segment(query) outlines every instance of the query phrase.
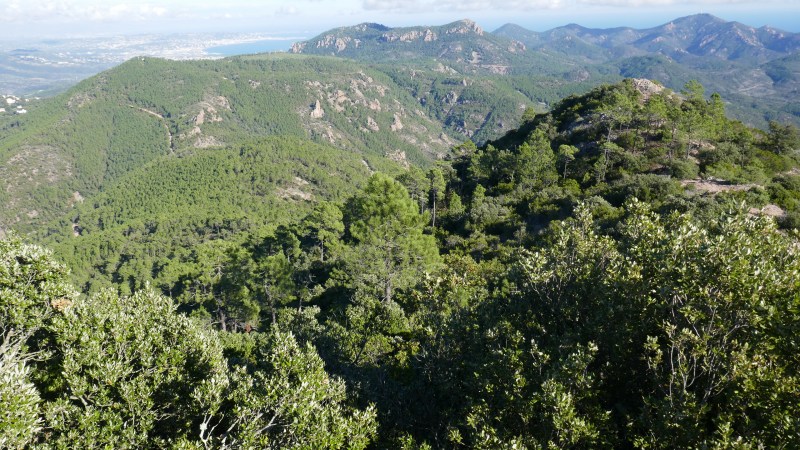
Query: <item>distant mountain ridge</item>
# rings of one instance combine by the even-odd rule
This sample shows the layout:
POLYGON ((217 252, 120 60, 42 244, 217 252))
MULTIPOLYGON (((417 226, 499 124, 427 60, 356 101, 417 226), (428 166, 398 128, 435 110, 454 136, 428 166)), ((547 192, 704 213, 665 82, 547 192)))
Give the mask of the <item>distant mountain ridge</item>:
POLYGON ((539 102, 546 97, 537 94, 546 85, 562 87, 580 84, 590 87, 627 77, 655 79, 673 90, 680 90, 688 80, 699 80, 707 89, 707 93, 718 92, 734 106, 728 112, 738 119, 763 128, 771 120, 800 124, 799 74, 796 54, 800 53, 800 33, 793 33, 766 26, 758 28, 723 20, 707 13, 678 18, 656 27, 644 29, 626 27, 595 29, 572 24, 542 32, 531 31, 515 24, 507 24, 489 33, 469 19, 444 25, 394 28, 376 24, 363 24, 333 29, 307 41, 295 44, 291 51, 297 53, 339 56, 375 64, 394 65, 392 70, 414 79, 419 68, 432 69, 446 76, 483 76, 522 77, 537 80, 537 91, 519 90, 517 81, 511 82, 516 90, 539 102))
POLYGON ((469 63, 479 67, 477 57, 489 68, 492 63, 511 65, 522 62, 538 51, 553 51, 574 55, 592 52, 592 60, 607 59, 658 53, 680 61, 686 58, 712 56, 725 60, 744 60, 761 63, 793 53, 800 50, 800 33, 793 33, 766 26, 756 28, 736 22, 729 22, 709 14, 699 14, 679 18, 659 26, 645 29, 622 27, 603 29, 587 28, 577 24, 571 24, 542 32, 535 32, 515 24, 507 24, 490 33, 485 32, 475 21, 467 19, 439 26, 422 26, 393 28, 374 23, 364 23, 354 26, 337 28, 323 33, 307 41, 295 43, 291 49, 291 53, 308 53, 360 58, 367 52, 374 58, 399 60, 410 53, 469 63))
POLYGON ((497 74, 506 74, 514 64, 519 63, 519 57, 526 49, 524 44, 485 32, 476 22, 466 19, 440 26, 423 26, 396 28, 390 28, 380 24, 364 23, 358 25, 333 29, 307 41, 294 44, 290 51, 294 53, 310 53, 355 58, 367 53, 383 61, 396 61, 423 56, 438 58, 451 63, 466 71, 485 71, 497 74))
POLYGON ((529 47, 543 50, 563 48, 565 41, 579 40, 584 45, 596 47, 597 53, 610 56, 632 56, 638 53, 658 53, 679 60, 687 58, 712 56, 725 60, 748 60, 760 63, 800 50, 800 34, 783 31, 767 26, 756 28, 736 22, 727 22, 708 13, 679 18, 659 26, 647 29, 621 28, 593 29, 571 24, 540 33, 528 30, 516 24, 507 24, 495 30, 493 34, 522 42, 529 47))

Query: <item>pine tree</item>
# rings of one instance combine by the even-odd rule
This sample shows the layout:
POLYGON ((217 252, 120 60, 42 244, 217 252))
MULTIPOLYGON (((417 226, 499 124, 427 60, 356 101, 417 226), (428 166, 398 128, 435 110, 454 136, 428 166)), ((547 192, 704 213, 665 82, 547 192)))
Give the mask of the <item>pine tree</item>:
POLYGON ((348 219, 348 232, 355 244, 348 259, 350 274, 354 278, 357 289, 366 289, 381 296, 386 303, 391 302, 395 289, 402 289, 413 285, 422 273, 430 269, 438 262, 439 256, 434 236, 422 234, 428 218, 418 212, 417 206, 400 183, 383 174, 378 173, 371 177, 362 192, 354 197, 349 204, 348 219))
POLYGON ((312 212, 305 220, 305 228, 308 234, 318 243, 320 251, 320 262, 325 262, 326 251, 336 247, 340 242, 344 230, 343 217, 341 210, 335 205, 329 202, 323 201, 317 204, 312 212))

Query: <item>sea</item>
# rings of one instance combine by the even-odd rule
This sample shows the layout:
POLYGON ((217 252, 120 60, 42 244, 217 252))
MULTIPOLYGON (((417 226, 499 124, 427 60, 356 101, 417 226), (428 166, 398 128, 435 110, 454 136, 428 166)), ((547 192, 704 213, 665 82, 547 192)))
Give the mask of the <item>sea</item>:
POLYGON ((297 39, 271 39, 269 40, 255 41, 251 42, 211 47, 207 48, 206 53, 213 54, 224 56, 231 56, 271 52, 289 51, 293 43, 297 42, 297 39))

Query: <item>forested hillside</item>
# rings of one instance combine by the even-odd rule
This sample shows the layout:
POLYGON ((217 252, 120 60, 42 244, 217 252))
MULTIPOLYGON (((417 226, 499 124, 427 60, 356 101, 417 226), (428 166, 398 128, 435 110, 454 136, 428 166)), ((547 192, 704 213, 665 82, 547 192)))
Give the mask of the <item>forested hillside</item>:
POLYGON ((442 156, 454 142, 438 120, 427 117, 416 100, 383 73, 355 63, 327 58, 278 55, 268 55, 215 61, 172 61, 138 58, 85 81, 63 95, 34 105, 25 116, 4 116, 0 138, 0 177, 4 182, 0 195, 0 229, 31 230, 63 214, 83 199, 99 193, 133 171, 151 163, 202 153, 203 149, 235 147, 247 141, 272 136, 292 136, 363 156, 368 164, 374 156, 391 158, 400 164, 425 164, 438 154, 442 156))
MULTIPOLYGON (((398 72, 388 65, 373 65, 326 57, 275 54, 239 57, 216 61, 170 61, 140 57, 85 81, 62 95, 30 105, 28 115, 0 116, 0 177, 5 183, 0 191, 0 231, 11 229, 31 232, 116 183, 120 178, 151 163, 201 152, 205 149, 237 147, 243 143, 272 136, 291 136, 364 156, 368 166, 376 157, 389 159, 400 165, 426 165, 445 154, 452 145, 470 138, 477 142, 498 137, 519 124, 519 118, 527 108, 545 109, 538 96, 553 97, 563 91, 540 88, 546 81, 526 78, 463 77, 442 73, 432 67, 416 72, 398 72)), ((571 93, 586 86, 573 86, 564 92, 571 93)))
POLYGON ((174 158, 198 149, 234 147, 269 136, 293 136, 355 153, 389 158, 401 165, 426 165, 445 154, 455 144, 469 139, 480 146, 517 127, 524 112, 546 112, 565 96, 582 93, 598 85, 628 78, 655 79, 677 92, 694 79, 723 97, 727 114, 751 126, 767 130, 770 122, 797 125, 797 35, 766 27, 758 29, 699 14, 645 30, 627 29, 595 30, 572 25, 537 34, 510 24, 490 34, 468 19, 440 26, 396 28, 367 24, 331 30, 293 48, 302 55, 253 55, 213 61, 170 61, 140 57, 83 82, 61 96, 31 104, 29 114, 0 116, 0 177, 5 183, 0 191, 0 232, 11 229, 29 232, 61 216, 83 200, 96 195, 124 175, 160 158, 174 158))
POLYGON ((137 290, 151 282, 171 291, 175 285, 201 274, 187 271, 194 265, 209 263, 206 258, 222 248, 221 243, 240 242, 243 233, 261 229, 268 230, 297 221, 310 212, 314 203, 324 201, 343 201, 376 170, 396 174, 401 167, 385 159, 349 153, 333 147, 290 137, 275 137, 243 144, 232 148, 198 149, 179 158, 158 159, 122 177, 101 193, 78 205, 64 218, 50 224, 48 241, 59 254, 68 255, 73 273, 82 290, 94 292, 112 283, 126 292, 137 290))
POLYGON ((526 110, 519 127, 481 146, 465 140, 433 164, 405 168, 372 152, 350 152, 300 137, 275 136, 217 148, 178 147, 120 175, 41 234, 0 240, 0 319, 4 325, 0 346, 0 397, 7 406, 0 418, 0 445, 12 447, 346 448, 789 448, 800 441, 800 363, 796 349, 800 325, 800 138, 794 126, 773 122, 763 131, 726 117, 725 99, 690 81, 678 93, 649 80, 629 79, 564 98, 545 113, 526 110), (30 237, 53 248, 54 253, 21 242, 30 237))

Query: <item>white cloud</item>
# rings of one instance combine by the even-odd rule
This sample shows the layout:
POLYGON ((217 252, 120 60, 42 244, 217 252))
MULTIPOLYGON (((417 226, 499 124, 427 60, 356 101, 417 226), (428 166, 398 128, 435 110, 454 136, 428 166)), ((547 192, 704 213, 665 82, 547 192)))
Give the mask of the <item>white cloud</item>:
POLYGON ((200 21, 226 19, 230 20, 251 19, 258 17, 295 16, 321 9, 328 9, 335 2, 328 0, 287 0, 275 1, 237 0, 226 2, 206 0, 148 0, 144 1, 126 0, 0 0, 0 22, 11 22, 16 24, 53 22, 58 23, 91 22, 139 22, 160 19, 175 19, 200 21))
POLYGON ((668 6, 692 6, 696 7, 750 4, 754 5, 766 3, 779 3, 779 0, 635 0, 363 0, 362 5, 364 10, 371 11, 401 12, 410 13, 453 11, 528 11, 540 9, 566 9, 572 7, 590 6, 629 7, 668 6))
MULTIPOLYGON (((629 7, 664 6, 695 6, 699 7, 712 6, 746 4, 754 4, 754 0, 575 0, 579 5, 606 6, 629 7)), ((771 0, 765 0, 759 3, 769 3, 771 0)))
POLYGON ((370 11, 385 11, 409 13, 463 11, 490 11, 507 10, 527 11, 539 9, 548 9, 557 8, 565 4, 565 0, 363 0, 363 9, 370 11))
POLYGON ((114 4, 107 6, 95 6, 87 9, 83 12, 86 18, 96 21, 114 21, 123 19, 130 20, 142 20, 153 19, 167 16, 169 10, 164 7, 146 4, 134 5, 123 3, 119 4, 114 4))
POLYGON ((281 6, 276 12, 277 15, 296 15, 300 14, 300 12, 296 7, 292 6, 281 6))
POLYGON ((420 7, 420 2, 416 0, 365 0, 363 3, 363 8, 368 11, 391 11, 414 10, 418 10, 420 7))
POLYGON ((8 22, 74 21, 115 21, 122 20, 137 21, 161 18, 168 16, 173 12, 167 7, 159 4, 146 2, 90 2, 78 0, 41 1, 35 0, 31 1, 9 0, 0 8, 0 20, 8 22))
MULTIPOLYGON (((797 11, 800 0, 231 0, 227 1, 211 0, 0 0, 0 21, 5 29, 32 36, 87 32, 91 30, 170 30, 210 29, 221 30, 251 28, 312 31, 366 21, 401 24, 443 23, 461 18, 471 18, 487 28, 506 21, 525 21, 538 27, 556 26, 573 20, 594 24, 623 23, 623 18, 639 14, 636 21, 658 9, 666 20, 668 14, 685 15, 704 10, 727 19, 742 19, 742 11, 779 11, 778 17, 784 17, 788 11, 797 11)), ((797 26, 787 19, 777 24, 792 23, 791 29, 797 26)))

